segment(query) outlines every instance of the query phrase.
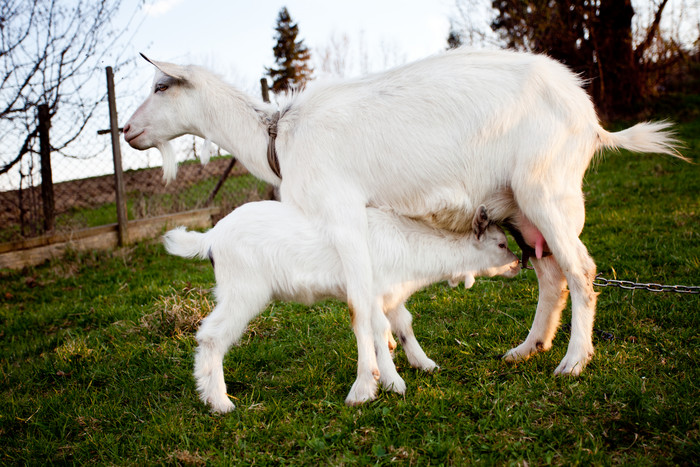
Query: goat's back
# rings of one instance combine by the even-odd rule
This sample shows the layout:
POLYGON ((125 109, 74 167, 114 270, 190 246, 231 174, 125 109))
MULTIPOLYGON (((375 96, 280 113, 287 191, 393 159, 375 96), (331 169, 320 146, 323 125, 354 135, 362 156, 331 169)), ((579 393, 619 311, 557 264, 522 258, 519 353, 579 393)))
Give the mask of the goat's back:
POLYGON ((312 85, 283 108, 278 151, 290 189, 282 185, 283 197, 288 196, 295 202, 293 188, 296 184, 308 185, 308 167, 314 167, 314 187, 328 196, 328 192, 344 190, 358 193, 376 206, 391 206, 404 214, 419 215, 458 205, 469 215, 496 190, 538 167, 541 174, 548 170, 568 173, 567 179, 582 177, 595 152, 599 125, 595 111, 577 76, 561 64, 545 56, 504 51, 488 52, 457 50, 353 81, 312 85))

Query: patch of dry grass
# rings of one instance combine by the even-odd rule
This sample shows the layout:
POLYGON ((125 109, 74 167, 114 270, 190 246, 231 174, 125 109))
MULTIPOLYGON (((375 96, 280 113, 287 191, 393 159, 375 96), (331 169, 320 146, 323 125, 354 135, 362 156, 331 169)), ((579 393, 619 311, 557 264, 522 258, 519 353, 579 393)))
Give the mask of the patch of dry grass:
POLYGON ((203 318, 212 311, 214 304, 210 297, 211 289, 207 289, 195 287, 187 287, 179 291, 173 290, 171 294, 159 296, 156 300, 155 311, 142 317, 140 321, 141 327, 145 329, 152 334, 158 334, 164 337, 176 337, 194 334, 203 318))

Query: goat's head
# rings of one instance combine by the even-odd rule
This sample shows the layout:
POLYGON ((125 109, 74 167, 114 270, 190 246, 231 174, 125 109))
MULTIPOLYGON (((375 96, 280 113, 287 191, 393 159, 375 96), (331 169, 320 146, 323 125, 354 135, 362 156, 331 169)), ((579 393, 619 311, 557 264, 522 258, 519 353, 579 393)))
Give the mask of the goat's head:
POLYGON ((190 76, 192 72, 189 68, 168 63, 153 61, 143 56, 157 68, 150 94, 130 118, 124 128, 124 138, 132 147, 142 150, 158 146, 174 138, 191 132, 193 128, 188 124, 186 116, 193 108, 193 93, 188 91, 193 87, 190 76))
POLYGON ((150 94, 129 119, 123 130, 125 140, 134 148, 141 150, 157 147, 163 155, 163 163, 164 179, 169 180, 174 179, 177 168, 177 163, 169 141, 185 134, 198 134, 192 123, 201 105, 197 106, 194 82, 195 77, 192 68, 163 62, 153 61, 142 55, 148 62, 154 65, 157 69, 150 94))
POLYGON ((477 210, 472 223, 474 236, 472 238, 470 251, 468 252, 470 265, 475 270, 452 278, 449 285, 454 285, 458 282, 464 281, 467 288, 473 284, 475 276, 483 276, 490 277, 495 276, 514 277, 520 270, 520 263, 518 257, 508 249, 507 239, 503 230, 498 226, 490 221, 485 207, 481 205, 477 210))

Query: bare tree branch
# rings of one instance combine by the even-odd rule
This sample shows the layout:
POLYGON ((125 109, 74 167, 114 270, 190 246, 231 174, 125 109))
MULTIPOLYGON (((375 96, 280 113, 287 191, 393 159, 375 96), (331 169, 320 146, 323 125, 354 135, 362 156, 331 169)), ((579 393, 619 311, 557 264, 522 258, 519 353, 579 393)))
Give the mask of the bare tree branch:
POLYGON ((653 41, 655 36, 659 30, 659 26, 664 8, 668 2, 668 0, 663 0, 659 6, 656 11, 654 19, 652 23, 649 27, 645 39, 636 47, 635 52, 635 60, 640 63, 645 52, 653 41))
POLYGON ((35 126, 33 108, 40 104, 47 104, 52 117, 71 122, 63 132, 51 133, 53 150, 61 150, 78 140, 105 99, 101 74, 105 61, 109 60, 114 68, 119 68, 132 61, 121 58, 126 49, 119 40, 132 30, 138 10, 134 11, 123 28, 117 30, 113 24, 123 0, 75 0, 68 2, 57 0, 3 0, 0 4, 0 135, 6 135, 3 139, 11 148, 0 148, 0 173, 5 173, 22 158, 7 152, 14 152, 11 147, 19 148, 22 155, 30 151, 24 149, 32 138, 22 140, 21 135, 35 126))
POLYGON ((1 175, 9 171, 15 164, 19 162, 26 153, 30 152, 31 148, 30 144, 32 139, 36 137, 38 133, 38 125, 26 138, 21 146, 20 150, 18 154, 15 159, 10 162, 0 169, 0 175, 1 175))

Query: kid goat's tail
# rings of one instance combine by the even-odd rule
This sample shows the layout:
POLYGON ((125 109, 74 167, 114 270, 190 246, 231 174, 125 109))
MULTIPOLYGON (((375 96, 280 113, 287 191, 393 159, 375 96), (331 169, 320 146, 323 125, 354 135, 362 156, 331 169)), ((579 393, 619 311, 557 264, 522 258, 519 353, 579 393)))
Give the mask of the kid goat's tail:
POLYGON ((621 131, 617 132, 608 132, 602 129, 598 133, 602 148, 615 149, 626 149, 633 152, 646 153, 658 153, 667 154, 689 162, 691 161, 678 152, 678 148, 683 144, 671 129, 672 123, 665 121, 657 122, 643 122, 621 131))
POLYGON ((205 241, 206 235, 202 233, 191 231, 187 231, 185 227, 179 227, 167 232, 163 237, 163 241, 166 251, 170 254, 187 258, 192 258, 197 257, 201 259, 209 259, 210 245, 205 241))

